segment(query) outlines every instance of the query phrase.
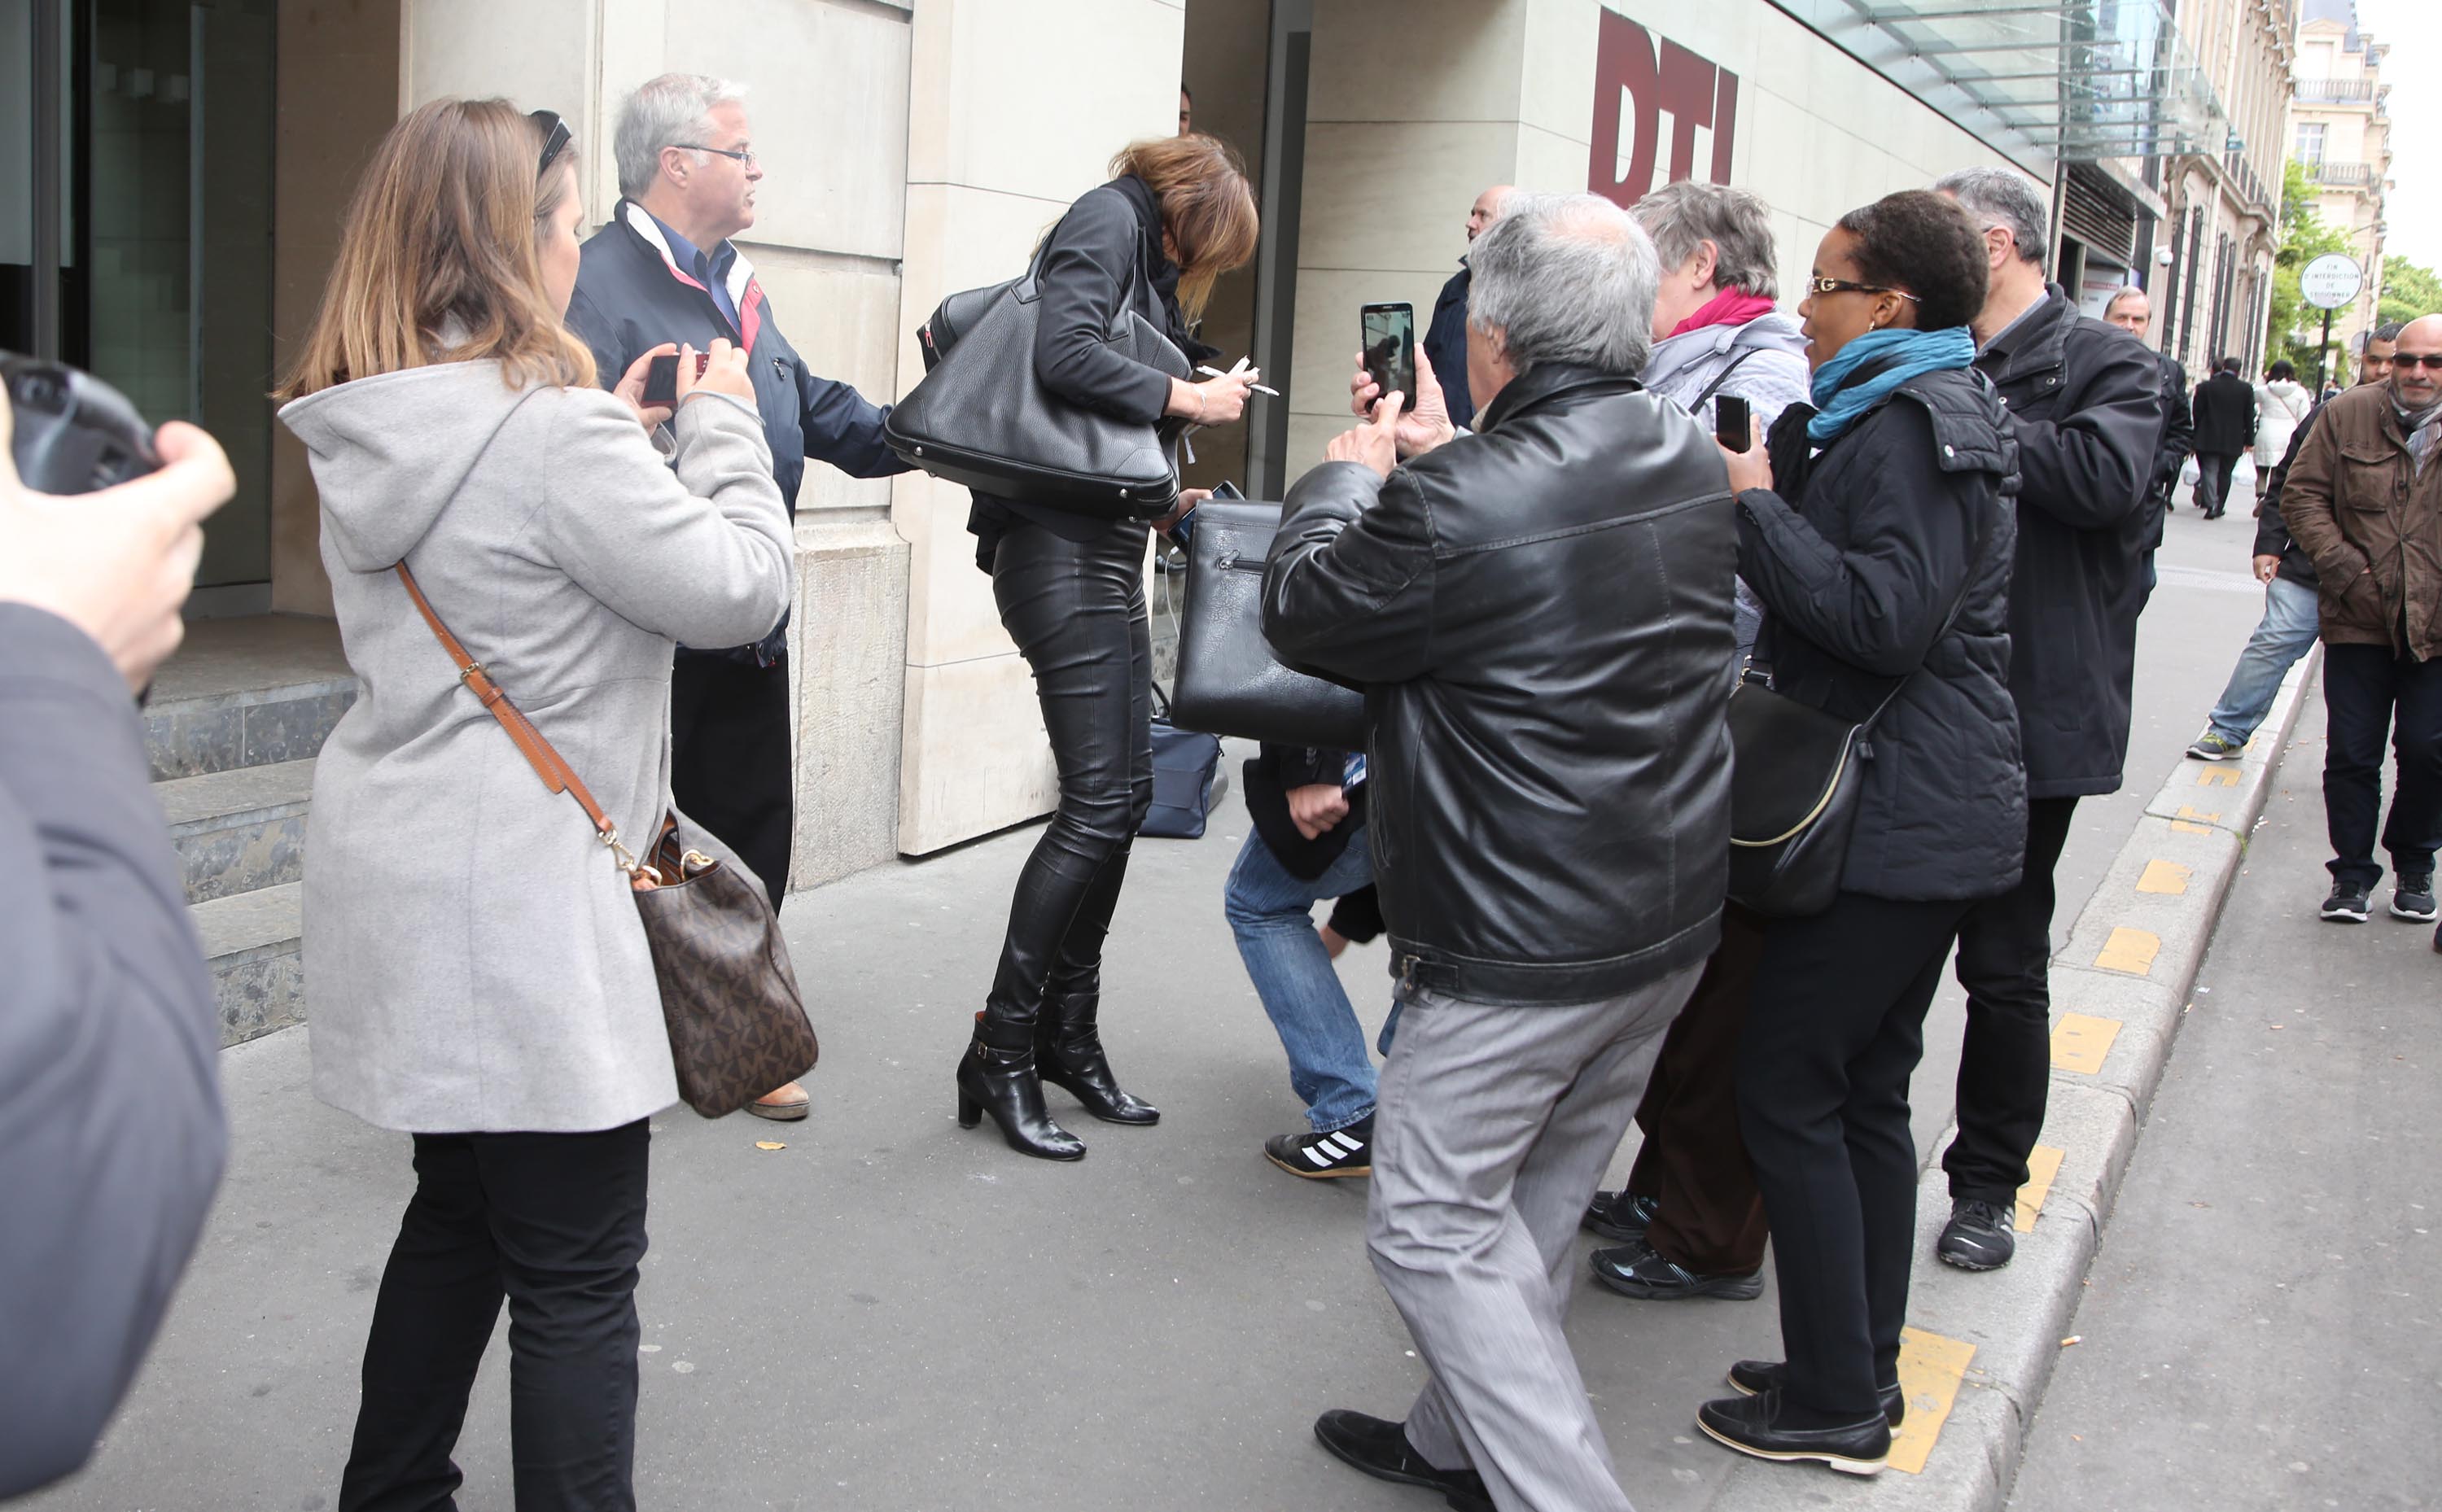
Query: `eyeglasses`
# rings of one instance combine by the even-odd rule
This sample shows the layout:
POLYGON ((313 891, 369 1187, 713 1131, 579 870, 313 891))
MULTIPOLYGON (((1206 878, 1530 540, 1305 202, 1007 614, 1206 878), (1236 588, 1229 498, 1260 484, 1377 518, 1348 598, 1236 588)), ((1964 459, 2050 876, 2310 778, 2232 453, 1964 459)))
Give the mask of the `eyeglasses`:
POLYGON ((548 172, 556 158, 567 147, 573 138, 573 133, 557 114, 545 108, 530 112, 528 118, 543 128, 546 136, 538 169, 538 177, 548 172))
MULTIPOLYGON (((2428 370, 2442 370, 2442 353, 2413 354, 2399 353, 2391 361, 2396 370, 2421 366, 2428 370)), ((2379 361, 2382 359, 2375 358, 2370 360, 2379 361)))
POLYGON ((1809 293, 1817 295, 1848 292, 1891 294, 1918 303, 1918 297, 1902 290, 1827 277, 1814 277, 1805 282, 1809 293))
POLYGON ((745 168, 752 169, 758 165, 758 155, 750 149, 722 149, 696 144, 673 143, 668 145, 687 150, 708 153, 737 160, 745 168))

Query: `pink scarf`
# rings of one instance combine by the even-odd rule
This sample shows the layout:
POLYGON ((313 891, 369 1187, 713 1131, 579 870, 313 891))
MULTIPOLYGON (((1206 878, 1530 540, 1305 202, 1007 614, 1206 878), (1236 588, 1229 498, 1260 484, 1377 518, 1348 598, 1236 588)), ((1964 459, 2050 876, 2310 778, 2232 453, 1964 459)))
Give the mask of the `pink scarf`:
POLYGON ((1775 301, 1733 287, 1724 289, 1676 326, 1669 335, 1674 337, 1691 331, 1718 325, 1742 325, 1775 310, 1775 301))

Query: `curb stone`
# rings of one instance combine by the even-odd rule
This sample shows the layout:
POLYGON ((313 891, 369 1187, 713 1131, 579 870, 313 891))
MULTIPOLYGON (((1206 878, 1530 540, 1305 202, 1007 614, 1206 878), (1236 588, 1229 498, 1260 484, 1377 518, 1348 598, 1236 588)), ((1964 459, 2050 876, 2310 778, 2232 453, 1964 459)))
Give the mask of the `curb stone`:
MULTIPOLYGON (((2075 1314, 2087 1275, 2193 992, 2195 979, 2321 659, 2319 645, 2287 676, 2264 724, 2238 761, 2219 763, 2182 758, 2151 801, 2051 962, 2053 1011, 2112 1020, 2120 1026, 2100 1068, 2090 1074, 2053 1067, 2041 1143, 2064 1154, 2033 1230, 2021 1234, 2010 1266, 1985 1275, 1957 1271, 1931 1259, 1949 1209, 1947 1182, 1937 1159, 1928 1158, 1918 1188, 1917 1249, 1908 1312, 1911 1326, 1976 1346, 1954 1404, 1922 1475, 1890 1470, 1869 1480, 1740 1458, 1707 1504, 1707 1512, 1792 1512, 1854 1507, 1894 1512, 2004 1512, 2032 1421, 2075 1314), (2186 874, 2158 867, 2154 881, 2182 880, 2183 892, 2138 891, 2158 860, 2186 874), (2117 931, 2141 931, 2156 942, 2145 971, 2134 971, 2144 940, 2117 931)), ((1956 1134, 1955 1120, 1928 1154, 1937 1157, 1956 1134)))

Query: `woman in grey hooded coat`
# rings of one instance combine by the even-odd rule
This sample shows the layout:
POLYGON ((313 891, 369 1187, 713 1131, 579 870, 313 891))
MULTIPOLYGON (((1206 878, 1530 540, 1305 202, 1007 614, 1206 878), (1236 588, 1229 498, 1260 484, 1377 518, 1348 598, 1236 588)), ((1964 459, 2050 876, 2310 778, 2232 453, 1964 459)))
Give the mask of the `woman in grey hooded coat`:
POLYGON ((682 360, 676 411, 641 408, 643 358, 611 394, 596 389, 591 354, 560 322, 578 270, 579 182, 567 129, 549 112, 526 118, 504 101, 436 100, 392 129, 356 192, 319 321, 286 387, 282 419, 308 447, 321 501, 321 548, 347 653, 362 690, 319 757, 305 865, 303 946, 317 1095, 379 1126, 412 1133, 417 1182, 376 1303, 339 1512, 444 1505, 460 1478, 450 1457, 475 1373, 505 1297, 509 1308, 516 1503, 520 1510, 632 1508, 637 1266, 644 1252, 648 1116, 676 1100, 672 1063, 631 884, 573 800, 551 792, 460 677, 392 569, 406 561, 438 616, 564 756, 626 835, 648 836, 669 805, 668 688, 674 645, 743 645, 768 632, 790 600, 791 536, 741 355, 718 343, 701 378, 682 360), (674 467, 654 450, 650 429, 667 420, 674 467))

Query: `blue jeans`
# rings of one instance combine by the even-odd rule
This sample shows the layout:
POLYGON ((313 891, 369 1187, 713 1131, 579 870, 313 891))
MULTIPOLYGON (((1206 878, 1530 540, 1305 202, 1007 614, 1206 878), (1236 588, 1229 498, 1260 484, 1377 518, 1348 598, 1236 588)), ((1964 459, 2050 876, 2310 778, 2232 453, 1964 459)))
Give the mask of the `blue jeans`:
MULTIPOLYGON (((1324 1134, 1356 1124, 1375 1112, 1377 1080, 1359 1022, 1310 916, 1314 903, 1360 890, 1374 880, 1367 837, 1360 824, 1339 858, 1318 878, 1306 881, 1287 872, 1257 831, 1250 830, 1225 887, 1225 910, 1244 963, 1288 1057, 1292 1086, 1306 1107, 1313 1130, 1324 1134)), ((1395 1008, 1380 1035, 1380 1048, 1387 1056, 1397 1016, 1395 1008)))
POLYGON ((2316 643, 2319 627, 2319 605, 2317 590, 2276 575, 2267 587, 2265 612, 2241 655, 2217 703, 2209 716, 2209 731, 2238 744, 2247 741, 2265 720, 2286 673, 2316 643))

